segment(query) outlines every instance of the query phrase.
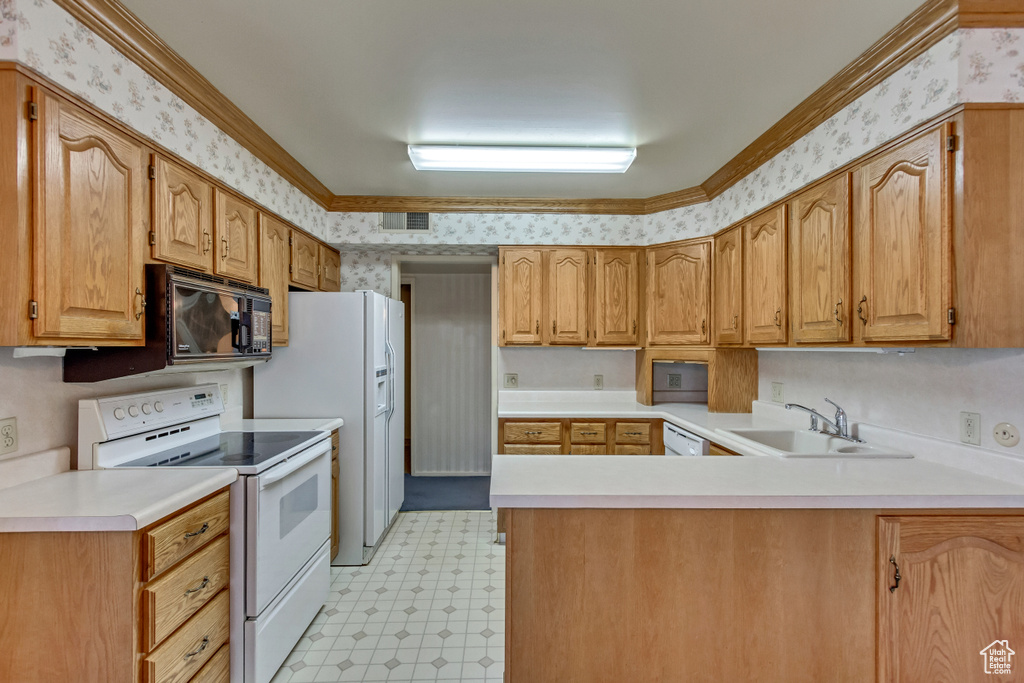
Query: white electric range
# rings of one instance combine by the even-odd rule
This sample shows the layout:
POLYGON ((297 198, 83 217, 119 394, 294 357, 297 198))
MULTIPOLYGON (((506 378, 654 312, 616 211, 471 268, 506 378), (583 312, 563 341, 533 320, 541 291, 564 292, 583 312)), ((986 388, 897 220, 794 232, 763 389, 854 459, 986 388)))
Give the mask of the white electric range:
POLYGON ((79 401, 79 469, 95 468, 228 467, 236 469, 241 477, 232 485, 230 531, 231 683, 268 683, 327 599, 330 581, 331 441, 326 431, 221 431, 220 415, 225 411, 218 385, 210 384, 79 401))

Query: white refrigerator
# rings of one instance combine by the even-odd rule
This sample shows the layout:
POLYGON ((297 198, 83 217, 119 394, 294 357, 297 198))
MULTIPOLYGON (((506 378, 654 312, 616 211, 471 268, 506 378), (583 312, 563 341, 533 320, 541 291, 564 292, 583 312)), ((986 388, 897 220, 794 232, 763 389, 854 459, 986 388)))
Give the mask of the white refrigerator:
POLYGON ((332 565, 358 565, 367 563, 404 502, 404 304, 369 290, 349 293, 289 293, 289 338, 287 347, 274 347, 271 361, 254 368, 253 411, 254 418, 343 418, 344 426, 340 428, 339 519, 340 547, 332 565))

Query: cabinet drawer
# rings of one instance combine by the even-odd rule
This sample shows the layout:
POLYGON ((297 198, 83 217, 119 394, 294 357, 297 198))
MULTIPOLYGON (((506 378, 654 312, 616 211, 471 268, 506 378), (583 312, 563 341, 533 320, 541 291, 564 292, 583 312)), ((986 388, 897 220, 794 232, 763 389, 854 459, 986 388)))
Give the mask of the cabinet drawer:
POLYGON ((540 444, 536 445, 524 444, 505 444, 505 454, 521 454, 525 455, 530 454, 553 455, 557 455, 561 454, 561 444, 540 444))
POLYGON ((142 595, 143 621, 143 645, 146 652, 151 651, 228 584, 229 576, 229 549, 228 538, 225 534, 161 577, 145 586, 142 595))
POLYGON ((587 444, 572 444, 570 448, 570 454, 575 455, 605 455, 609 453, 607 447, 604 443, 591 445, 587 444))
POLYGON ((230 677, 230 658, 229 647, 225 643, 189 683, 229 683, 230 677))
POLYGON ((575 444, 602 443, 606 442, 606 423, 571 423, 571 443, 575 444))
POLYGON ((650 444, 650 433, 651 425, 648 423, 624 422, 620 422, 616 424, 616 443, 625 444, 650 444))
POLYGON ((625 445, 617 444, 615 447, 615 455, 651 455, 651 449, 650 445, 625 445))
POLYGON ((225 589, 154 651, 143 660, 142 667, 143 683, 184 683, 200 670, 228 640, 229 628, 229 593, 225 589))
POLYGON ((522 422, 510 423, 506 422, 504 426, 504 442, 509 443, 561 443, 561 422, 522 422))
POLYGON ((144 533, 143 549, 145 561, 144 580, 148 580, 208 543, 227 530, 229 523, 229 493, 226 491, 144 533))

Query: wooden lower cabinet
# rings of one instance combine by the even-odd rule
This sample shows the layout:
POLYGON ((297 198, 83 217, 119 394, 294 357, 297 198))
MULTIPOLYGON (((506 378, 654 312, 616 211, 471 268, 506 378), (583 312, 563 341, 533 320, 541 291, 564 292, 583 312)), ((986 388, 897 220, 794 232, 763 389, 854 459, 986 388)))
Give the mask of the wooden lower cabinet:
POLYGON ((511 683, 654 681, 759 681, 770 683, 1017 681, 1017 677, 986 674, 983 650, 1024 644, 1024 520, 1019 509, 993 514, 938 510, 905 515, 877 510, 687 509, 516 509, 507 510, 506 682, 511 683), (896 563, 901 576, 898 588, 893 588, 896 563))
POLYGON ((140 531, 0 533, 0 631, 3 635, 0 681, 31 681, 40 683, 82 681, 141 683, 222 683, 229 680, 229 533, 218 522, 220 510, 228 510, 227 488, 140 531), (175 543, 179 530, 191 534, 186 545, 175 543))
POLYGON ((663 455, 662 419, 572 418, 518 419, 502 417, 499 421, 499 452, 505 454, 585 455, 663 455))

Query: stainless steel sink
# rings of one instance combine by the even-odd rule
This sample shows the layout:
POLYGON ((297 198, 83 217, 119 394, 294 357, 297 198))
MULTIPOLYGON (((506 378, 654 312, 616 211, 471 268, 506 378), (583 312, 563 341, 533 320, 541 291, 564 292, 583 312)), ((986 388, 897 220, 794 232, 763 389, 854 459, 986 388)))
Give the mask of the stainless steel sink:
POLYGON ((718 429, 720 433, 746 443, 757 450, 782 457, 825 458, 912 458, 913 454, 879 445, 862 443, 854 443, 849 440, 815 431, 805 430, 786 430, 740 429, 728 430, 718 429))

